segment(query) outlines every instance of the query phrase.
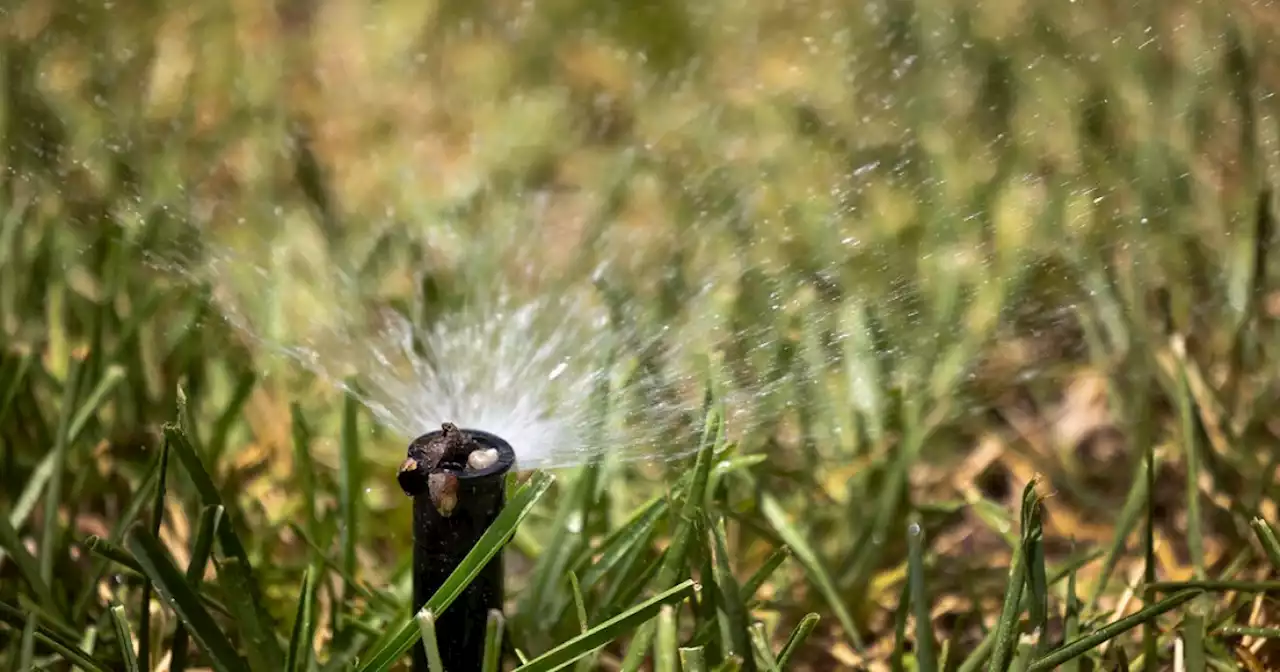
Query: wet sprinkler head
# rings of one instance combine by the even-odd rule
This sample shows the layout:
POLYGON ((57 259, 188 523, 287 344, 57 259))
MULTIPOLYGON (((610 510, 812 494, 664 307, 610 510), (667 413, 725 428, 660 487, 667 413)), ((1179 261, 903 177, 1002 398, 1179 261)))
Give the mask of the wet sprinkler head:
MULTIPOLYGON (((460 428, 445 422, 440 429, 423 435, 411 443, 397 476, 400 487, 413 500, 414 572, 414 612, 420 610, 468 554, 501 511, 505 503, 505 477, 515 464, 515 452, 507 441, 487 432, 460 428)), ((436 630, 445 670, 481 670, 488 614, 492 610, 502 611, 503 578, 502 553, 495 555, 450 607, 437 616, 436 630)), ((420 645, 414 649, 414 670, 424 672, 428 669, 424 651, 420 645)))
POLYGON ((407 455, 398 472, 398 481, 405 495, 416 498, 426 493, 442 517, 449 518, 457 506, 459 487, 463 481, 476 481, 490 475, 507 472, 514 463, 514 452, 508 443, 495 435, 473 430, 465 431, 446 421, 441 430, 423 435, 410 444, 407 455))

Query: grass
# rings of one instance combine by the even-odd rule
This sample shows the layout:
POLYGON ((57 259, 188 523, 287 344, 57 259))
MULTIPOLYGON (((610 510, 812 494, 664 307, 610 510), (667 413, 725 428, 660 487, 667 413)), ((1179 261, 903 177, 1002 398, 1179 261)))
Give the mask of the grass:
POLYGON ((1280 291, 1273 262, 1280 14, 1265 4, 909 0, 865 3, 645 3, 602 11, 570 3, 343 2, 72 5, 25 0, 0 19, 0 351, 0 668, 16 669, 384 670, 400 664, 487 556, 506 543, 509 605, 489 620, 491 662, 509 669, 815 670, 1270 669, 1278 666, 1276 491, 1280 291), (643 424, 627 410, 661 399, 687 409, 658 440, 685 458, 651 465, 610 459, 512 478, 508 509, 424 615, 409 613, 409 512, 391 477, 405 446, 362 407, 219 319, 229 304, 268 341, 304 342, 343 318, 336 299, 391 306, 426 323, 497 288, 531 296, 583 290, 610 308, 615 332, 637 344, 607 355, 614 377, 592 400, 609 427, 643 424), (192 278, 170 272, 174 260, 196 269, 228 250, 259 266, 192 278))

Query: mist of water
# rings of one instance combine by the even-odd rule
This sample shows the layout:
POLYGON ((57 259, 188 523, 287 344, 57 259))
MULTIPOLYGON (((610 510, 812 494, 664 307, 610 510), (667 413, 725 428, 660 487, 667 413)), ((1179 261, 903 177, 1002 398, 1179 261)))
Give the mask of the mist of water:
MULTIPOLYGON (((248 253, 207 245, 202 254, 153 259, 153 265, 175 276, 214 287, 214 302, 224 320, 257 347, 258 354, 299 366, 360 401, 380 424, 408 441, 447 422, 495 433, 513 444, 520 469, 571 467, 601 456, 624 460, 670 460, 693 451, 707 370, 689 367, 691 340, 665 328, 651 334, 615 325, 590 279, 564 285, 553 292, 522 292, 497 276, 460 305, 423 324, 382 302, 369 298, 351 275, 327 266, 322 276, 299 274, 296 266, 284 272, 248 253), (667 345, 663 357, 666 386, 658 390, 646 376, 635 350, 648 351, 659 339, 667 345), (274 293, 264 310, 261 296, 274 293)), ((734 411, 743 420, 746 407, 738 403, 734 411)))

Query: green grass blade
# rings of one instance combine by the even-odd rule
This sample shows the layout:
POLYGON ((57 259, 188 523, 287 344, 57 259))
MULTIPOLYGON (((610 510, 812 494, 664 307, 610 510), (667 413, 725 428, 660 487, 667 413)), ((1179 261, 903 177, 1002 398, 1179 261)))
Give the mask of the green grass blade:
POLYGON ((334 572, 344 581, 345 585, 352 589, 360 596, 371 603, 391 611, 398 611, 400 606, 394 598, 382 591, 376 590, 345 573, 336 563, 326 556, 321 548, 301 527, 291 523, 288 527, 306 543, 312 552, 312 557, 322 566, 334 572))
POLYGON ((1258 581, 1226 580, 1192 580, 1190 581, 1160 581, 1147 585, 1152 590, 1164 592, 1193 589, 1210 592, 1280 593, 1280 580, 1258 581))
POLYGON ((17 608, 0 601, 0 623, 5 623, 17 630, 25 632, 30 626, 30 637, 33 643, 37 641, 53 649, 66 660, 89 672, 111 672, 110 669, 97 662, 90 653, 85 652, 82 647, 50 628, 36 623, 37 619, 17 608))
POLYGON ((415 616, 421 636, 421 644, 424 648, 430 672, 445 672, 439 647, 435 624, 436 620, 434 615, 429 609, 424 609, 415 616))
POLYGON ((741 598, 745 604, 753 601, 755 594, 769 579, 776 570, 792 555, 789 546, 781 546, 775 550, 741 587, 741 598))
POLYGON ((568 575, 573 601, 575 606, 576 614, 581 632, 586 632, 589 628, 589 622, 585 603, 579 582, 575 573, 570 571, 568 575))
POLYGON ((627 652, 620 667, 620 672, 637 672, 643 664, 656 633, 656 625, 651 622, 646 622, 640 626, 631 640, 628 644, 627 652))
POLYGON ((706 658, 704 648, 700 646, 694 647, 683 647, 679 649, 679 655, 682 672, 706 672, 706 658))
POLYGON ((1192 589, 1170 596, 1131 615, 1108 624, 1088 634, 1066 644, 1032 663, 1029 668, 1030 672, 1054 669, 1060 665, 1085 653, 1137 626, 1172 610, 1201 594, 1200 590, 1192 589))
POLYGON ((1021 542, 1025 567, 1024 576, 1027 582, 1026 586, 1032 631, 1043 632, 1048 621, 1048 591, 1043 544, 1043 528, 1041 510, 1041 500, 1034 488, 1036 482, 1034 478, 1024 491, 1022 503, 1021 522, 1021 542))
POLYGON ((257 382, 257 377, 253 370, 247 370, 240 375, 232 394, 231 398, 214 423, 212 431, 205 447, 210 463, 217 465, 225 452, 226 446, 231 430, 253 391, 257 382))
POLYGON ((734 629, 725 604, 726 598, 721 595, 721 587, 715 580, 717 574, 714 568, 714 544, 711 533, 704 521, 699 519, 700 536, 707 542, 704 548, 699 548, 698 571, 700 576, 713 578, 703 583, 698 594, 698 613, 694 618, 702 620, 702 627, 696 632, 692 643, 707 646, 714 662, 719 662, 732 649, 742 651, 741 647, 735 643, 734 629))
POLYGON ((908 617, 910 610, 909 605, 911 598, 911 585, 909 581, 903 581, 899 593, 898 606, 893 616, 894 620, 893 640, 894 646, 889 659, 889 666, 892 672, 904 672, 905 668, 904 664, 907 642, 907 631, 908 617))
MULTIPOLYGON (((1105 558, 1103 566, 1084 609, 1085 612, 1093 613, 1099 599, 1104 593, 1114 569, 1122 556, 1129 536, 1146 506, 1148 494, 1147 477, 1148 462, 1144 460, 1135 471, 1134 480, 1129 489, 1129 493, 1114 526, 1115 530, 1112 543, 1105 558)), ((1158 461, 1149 467, 1153 469, 1158 465, 1158 461)))
POLYGON ((725 652, 727 656, 736 653, 743 657, 745 669, 755 668, 750 659, 751 645, 747 610, 741 596, 741 591, 729 563, 728 545, 722 520, 712 520, 710 516, 704 512, 703 522, 710 537, 710 545, 714 558, 714 577, 720 599, 719 606, 724 612, 731 648, 725 652))
POLYGON ((654 672, 677 672, 678 649, 677 628, 675 611, 671 604, 662 605, 658 615, 656 640, 654 648, 654 672))
POLYGON ((1214 634, 1225 637, 1246 636, 1267 639, 1280 639, 1280 628, 1233 626, 1224 626, 1214 631, 1214 634))
MULTIPOLYGON (((163 522, 165 499, 167 492, 168 463, 170 452, 170 443, 167 439, 162 442, 157 487, 153 501, 151 525, 151 534, 158 539, 163 522)), ((149 579, 144 582, 141 599, 139 633, 138 665, 143 669, 151 669, 150 660, 150 649, 152 584, 149 579)))
MULTIPOLYGON (((58 554, 56 544, 59 537, 59 510, 63 496, 63 477, 67 467, 70 426, 76 405, 81 376, 85 363, 82 358, 73 354, 70 360, 68 371, 64 385, 60 419, 53 450, 54 455, 52 475, 45 492, 44 526, 40 544, 39 575, 45 586, 53 586, 54 561, 58 554)), ((58 604, 52 604, 54 613, 63 613, 58 604)))
POLYGON ((665 558, 666 552, 662 552, 651 558, 650 548, 642 546, 636 546, 615 571, 616 576, 609 586, 604 596, 601 600, 599 612, 608 615, 619 613, 637 597, 656 575, 665 558))
POLYGON ((165 600, 184 622, 191 633, 210 657, 214 668, 220 672, 237 672, 246 669, 246 665, 212 617, 205 609, 198 596, 179 571, 156 538, 141 527, 136 526, 126 535, 128 547, 165 600))
POLYGON ((818 588, 832 609, 855 649, 862 650, 862 639, 832 579, 805 538, 791 523, 783 508, 771 494, 763 493, 760 500, 761 512, 777 534, 792 551, 806 570, 811 580, 818 588))
POLYGON ((12 527, 9 521, 9 516, 0 511, 0 547, 6 550, 16 566, 20 575, 24 578, 41 605, 48 610, 53 610, 56 604, 49 584, 43 576, 39 562, 28 550, 17 531, 12 527))
POLYGON ((0 423, 5 420, 21 387, 25 380, 33 358, 32 353, 24 353, 18 362, 16 370, 0 399, 0 423))
POLYGON ((554 516, 550 523, 549 538, 532 571, 529 588, 522 601, 521 613, 530 614, 559 613, 564 602, 557 599, 563 595, 555 590, 582 542, 581 536, 572 530, 585 527, 588 514, 588 503, 595 486, 598 464, 593 462, 579 470, 566 492, 562 491, 554 516))
MULTIPOLYGON (((92 625, 87 627, 81 639, 79 648, 88 656, 93 656, 97 642, 98 632, 99 631, 97 625, 92 625)), ((76 667, 81 672, 89 672, 89 670, 82 667, 76 667)))
POLYGON ((97 662, 92 655, 77 647, 71 646, 64 642, 49 637, 46 633, 36 630, 34 634, 34 640, 48 646, 69 662, 88 672, 114 672, 97 662))
POLYGON ((314 580, 315 572, 309 566, 304 572, 294 622, 289 641, 285 670, 289 672, 306 672, 310 667, 313 654, 312 644, 315 621, 314 606, 315 584, 314 580))
MULTIPOLYGON (((515 493, 494 522, 437 592, 429 598, 423 608, 442 614, 480 571, 502 548, 514 533, 515 529, 556 479, 551 475, 540 471, 534 473, 524 485, 515 493)), ((420 633, 413 619, 406 619, 397 626, 390 637, 359 666, 360 672, 368 672, 389 670, 415 644, 420 633)))
POLYGON ((619 568, 625 558, 629 557, 635 549, 649 544, 657 526, 669 511, 668 500, 664 498, 656 498, 640 510, 638 515, 623 523, 615 534, 601 544, 599 560, 592 562, 588 554, 578 565, 577 569, 582 570, 585 564, 585 570, 582 574, 582 585, 585 590, 590 590, 608 573, 619 568))
POLYGON ((1183 354, 1179 351, 1177 373, 1177 406, 1184 452, 1186 476, 1186 509, 1187 521, 1186 542, 1195 578, 1205 579, 1204 548, 1200 502, 1199 481, 1201 469, 1200 464, 1200 429, 1194 407, 1195 401, 1191 391, 1185 362, 1182 358, 1183 354))
MULTIPOLYGON (((150 464, 146 473, 135 488, 135 492, 122 514, 112 525, 110 540, 121 544, 125 533, 142 514, 149 500, 148 496, 158 481, 160 462, 160 456, 157 454, 150 464)), ((101 557, 93 566, 92 577, 76 600, 74 611, 77 620, 81 619, 97 597, 96 587, 108 567, 109 560, 101 557)))
POLYGON ((44 489, 53 473, 54 461, 57 456, 54 452, 50 451, 40 462, 31 474, 27 483, 8 517, 10 524, 16 529, 21 529, 39 501, 44 489))
MULTIPOLYGON (((1076 583, 1076 572, 1073 568, 1068 577, 1068 584, 1066 590, 1066 601, 1064 619, 1064 641, 1071 641, 1079 637, 1080 627, 1080 612, 1081 604, 1077 596, 1076 583)), ((1063 664, 1062 672, 1079 672, 1080 664, 1079 659, 1073 659, 1063 664)))
MULTIPOLYGON (((924 531, 918 514, 914 514, 908 524, 908 580, 910 584, 910 598, 916 622, 916 654, 918 662, 918 669, 922 672, 933 672, 936 668, 936 659, 931 613, 932 606, 926 586, 924 563, 924 531)), ((900 605, 899 609, 905 609, 905 605, 900 605)))
POLYGON ((103 403, 119 382, 124 380, 126 372, 123 367, 116 365, 110 365, 101 379, 77 411, 69 429, 69 442, 73 444, 78 440, 103 403))
POLYGON ((771 649, 769 640, 763 623, 757 622, 750 626, 750 638, 755 656, 767 672, 778 672, 779 668, 775 657, 771 649))
MULTIPOLYGON (((291 405, 291 431, 294 465, 294 473, 301 495, 301 500, 304 512, 303 527, 309 537, 315 538, 319 524, 316 511, 317 490, 315 464, 310 451, 310 432, 299 406, 296 402, 291 405)), ((312 553, 323 554, 317 547, 312 553)))
MULTIPOLYGON (((204 572, 209 560, 224 510, 221 505, 205 507, 202 511, 196 537, 193 546, 190 561, 185 574, 187 580, 193 588, 199 588, 203 581, 204 572)), ((186 667, 189 635, 185 624, 180 621, 175 628, 171 647, 172 653, 170 665, 171 672, 184 672, 186 667)))
POLYGON ((1184 617, 1181 630, 1184 647, 1185 663, 1185 672, 1204 672, 1206 668, 1206 654, 1205 645, 1206 623, 1205 615, 1202 605, 1203 599, 1199 598, 1192 601, 1184 617))
POLYGON ((79 629, 63 621, 55 614, 45 609, 35 601, 23 594, 18 594, 19 607, 28 613, 37 617, 40 622, 40 626, 58 634, 66 641, 71 642, 77 640, 82 633, 79 629))
POLYGON ((1022 639, 1015 644, 1015 649, 1008 668, 1009 672, 1025 672, 1034 658, 1034 646, 1028 641, 1022 639))
MULTIPOLYGON (((1146 518, 1143 534, 1144 575, 1144 583, 1149 584, 1155 581, 1156 571, 1155 540, 1156 520, 1154 443, 1145 437, 1149 432, 1149 420, 1144 419, 1139 435, 1143 437, 1145 448, 1145 456, 1141 463, 1145 470, 1146 518)), ((1154 671, 1157 657, 1157 643, 1158 635, 1154 622, 1149 622, 1143 626, 1143 655, 1145 670, 1154 671)), ((1144 604, 1150 604, 1152 592, 1144 591, 1144 604)), ((1145 385, 1141 401, 1146 401, 1145 385)), ((1071 667, 1078 665, 1074 660, 1071 667)))
POLYGON ((86 538, 83 545, 88 551, 109 561, 131 570, 142 576, 146 576, 145 572, 142 567, 128 551, 110 542, 95 535, 92 535, 86 538))
POLYGON ((502 645, 504 633, 505 619, 501 611, 491 609, 488 615, 484 653, 482 664, 482 672, 498 672, 501 663, 502 653, 502 645))
POLYGON ((109 611, 116 639, 122 654, 125 672, 140 672, 142 669, 133 648, 132 634, 128 624, 123 606, 114 604, 109 611))
POLYGON ((663 606, 681 602, 693 594, 695 585, 692 580, 686 580, 625 612, 596 626, 589 631, 571 639, 517 668, 518 672, 549 672, 566 666, 607 644, 623 634, 655 618, 663 606))
POLYGON ((230 600, 227 606, 233 611, 237 625, 257 667, 280 669, 283 664, 284 654, 276 635, 273 620, 266 610, 261 590, 256 580, 246 551, 235 529, 242 525, 238 518, 237 509, 226 504, 196 451, 181 428, 173 424, 166 424, 164 428, 165 437, 196 488, 203 506, 223 506, 225 518, 218 527, 216 538, 220 547, 228 557, 219 569, 230 600))
POLYGON ((793 630, 777 656, 778 669, 786 671, 788 663, 816 628, 820 620, 820 616, 814 612, 805 615, 793 630))
POLYGON ((1278 540, 1274 530, 1266 521, 1261 518, 1255 517, 1250 521, 1250 525, 1254 532, 1274 570, 1280 573, 1280 540, 1278 540))
POLYGON ((1017 624, 1022 608, 1022 594, 1025 583, 1025 564, 1022 547, 1018 546, 1014 550, 1010 566, 1004 602, 995 632, 996 634, 988 668, 989 672, 1004 672, 1009 655, 1016 640, 1017 624))
POLYGON ((702 442, 696 457, 693 480, 685 495, 679 521, 664 561, 659 570, 657 578, 659 587, 664 589, 674 585, 686 562, 698 512, 704 505, 708 480, 715 452, 724 444, 724 421, 718 410, 713 407, 708 410, 704 424, 702 442))
POLYGON ((348 394, 344 398, 341 428, 341 436, 339 460, 339 528, 341 552, 340 565, 347 576, 356 576, 356 548, 359 531, 360 505, 362 501, 362 481, 360 447, 358 431, 358 402, 353 395, 348 394))

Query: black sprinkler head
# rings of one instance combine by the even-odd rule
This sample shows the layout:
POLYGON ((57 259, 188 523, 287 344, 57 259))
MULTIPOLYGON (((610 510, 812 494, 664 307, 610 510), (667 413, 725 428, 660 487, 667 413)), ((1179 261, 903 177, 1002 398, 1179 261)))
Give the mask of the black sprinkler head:
MULTIPOLYGON (((414 612, 419 611, 462 561, 501 512, 505 503, 505 476, 515 464, 515 452, 507 441, 487 432, 460 428, 446 422, 441 429, 423 435, 410 443, 397 477, 402 490, 413 499, 413 574, 414 612)), ((462 594, 441 614, 436 614, 436 629, 443 666, 447 672, 469 672, 481 669, 489 610, 502 610, 504 589, 502 553, 495 555, 462 594)), ((428 671, 424 649, 419 645, 413 650, 414 672, 428 671)))

